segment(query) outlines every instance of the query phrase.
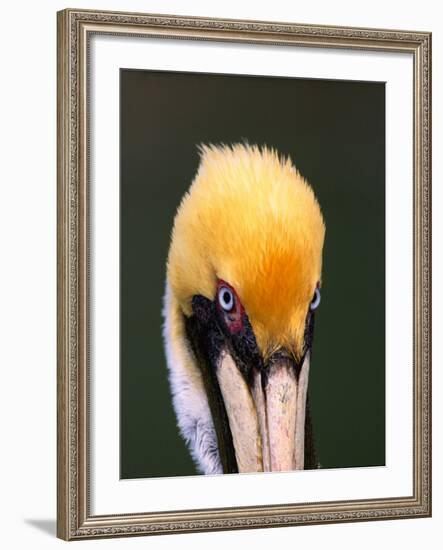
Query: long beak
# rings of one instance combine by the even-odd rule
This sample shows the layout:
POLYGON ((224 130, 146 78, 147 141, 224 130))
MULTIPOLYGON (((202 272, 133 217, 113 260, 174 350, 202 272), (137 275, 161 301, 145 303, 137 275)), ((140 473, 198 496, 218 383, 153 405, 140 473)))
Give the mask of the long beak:
POLYGON ((216 372, 230 427, 239 472, 280 471, 287 471, 304 468, 304 449, 306 404, 309 370, 309 352, 305 356, 297 376, 293 360, 282 354, 272 360, 266 371, 254 369, 251 383, 247 382, 228 351, 221 354, 216 372))

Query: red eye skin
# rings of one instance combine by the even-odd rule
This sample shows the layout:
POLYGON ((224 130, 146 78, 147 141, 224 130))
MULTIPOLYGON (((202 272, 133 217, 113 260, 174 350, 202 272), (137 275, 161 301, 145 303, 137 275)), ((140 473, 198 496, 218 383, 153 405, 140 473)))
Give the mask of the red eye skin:
POLYGON ((227 327, 231 334, 235 334, 243 330, 244 326, 244 322, 245 312, 240 300, 234 288, 226 282, 220 279, 218 281, 216 295, 216 302, 217 308, 224 320, 227 327), (234 298, 234 304, 231 310, 227 311, 221 306, 219 299, 219 295, 223 288, 226 288, 230 290, 234 298))

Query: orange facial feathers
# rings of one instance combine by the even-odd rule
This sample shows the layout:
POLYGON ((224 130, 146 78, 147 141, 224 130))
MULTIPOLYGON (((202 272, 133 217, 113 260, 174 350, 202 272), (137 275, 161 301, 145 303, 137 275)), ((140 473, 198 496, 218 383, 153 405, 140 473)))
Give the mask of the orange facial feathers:
POLYGON ((319 205, 310 186, 287 158, 282 158, 272 149, 241 144, 230 146, 205 146, 201 148, 201 163, 197 174, 189 190, 183 198, 175 218, 168 260, 167 277, 173 295, 185 315, 191 315, 191 297, 199 294, 214 300, 218 280, 222 279, 234 287, 250 320, 259 347, 265 358, 277 349, 283 347, 300 356, 302 350, 306 317, 315 289, 321 278, 322 256, 325 228, 319 205))

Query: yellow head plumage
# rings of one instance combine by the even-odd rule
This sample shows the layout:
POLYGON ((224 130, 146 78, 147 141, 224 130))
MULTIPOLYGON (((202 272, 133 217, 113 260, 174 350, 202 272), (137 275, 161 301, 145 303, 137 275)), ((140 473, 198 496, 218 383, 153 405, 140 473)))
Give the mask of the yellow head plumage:
POLYGON ((298 357, 302 351, 306 316, 316 287, 321 277, 322 255, 325 227, 319 205, 310 186, 294 167, 289 158, 282 158, 272 149, 241 144, 230 146, 205 146, 201 148, 201 163, 197 174, 189 190, 183 198, 175 218, 168 260, 167 278, 173 295, 185 315, 190 316, 192 296, 199 294, 214 300, 218 280, 222 279, 234 287, 250 320, 259 347, 265 358, 277 349, 284 347, 298 357))

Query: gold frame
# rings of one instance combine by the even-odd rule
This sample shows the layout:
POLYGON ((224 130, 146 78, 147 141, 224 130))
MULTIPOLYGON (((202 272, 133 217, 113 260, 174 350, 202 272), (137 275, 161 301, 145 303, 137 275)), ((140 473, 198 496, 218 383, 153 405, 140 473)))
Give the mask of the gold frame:
POLYGON ((58 343, 57 416, 58 420, 57 535, 66 540, 99 537, 191 532, 401 518, 426 517, 431 515, 431 211, 431 33, 418 32, 304 25, 285 23, 217 19, 68 9, 58 13, 58 168, 58 343), (91 516, 89 503, 88 460, 88 123, 88 47, 90 36, 96 33, 189 39, 358 49, 412 53, 414 62, 414 224, 413 248, 414 254, 414 333, 413 337, 414 429, 413 495, 409 497, 299 504, 277 505, 100 516, 91 516))

